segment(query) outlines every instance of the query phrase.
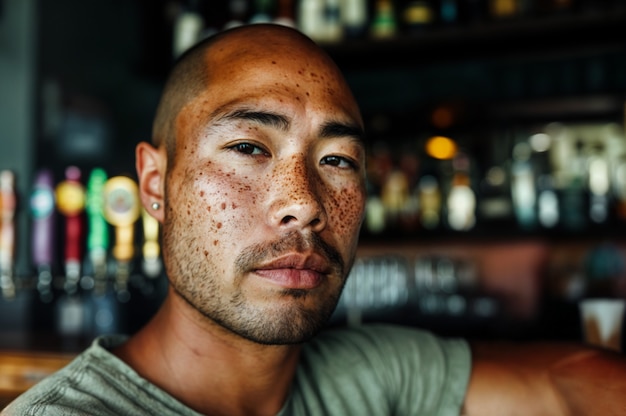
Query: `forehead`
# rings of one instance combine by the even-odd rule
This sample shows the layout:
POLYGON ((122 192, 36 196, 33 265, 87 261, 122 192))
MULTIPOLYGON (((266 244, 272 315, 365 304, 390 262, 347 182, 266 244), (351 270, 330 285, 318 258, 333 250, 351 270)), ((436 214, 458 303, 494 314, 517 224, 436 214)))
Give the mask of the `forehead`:
POLYGON ((263 36, 251 36, 246 33, 221 39, 209 48, 201 63, 205 72, 204 84, 183 112, 213 110, 232 102, 251 100, 258 104, 265 102, 278 104, 295 104, 320 112, 331 112, 342 118, 348 118, 361 125, 359 109, 341 73, 330 59, 314 44, 297 37, 272 32, 263 36))

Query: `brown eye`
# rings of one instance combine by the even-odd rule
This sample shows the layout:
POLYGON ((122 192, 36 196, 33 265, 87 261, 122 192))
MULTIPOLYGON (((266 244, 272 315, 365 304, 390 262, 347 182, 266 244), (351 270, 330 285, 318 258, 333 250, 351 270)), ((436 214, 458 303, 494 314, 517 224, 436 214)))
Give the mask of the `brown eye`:
POLYGON ((321 159, 320 164, 324 165, 328 165, 336 167, 343 169, 349 169, 356 170, 357 166, 355 162, 347 158, 338 156, 327 156, 321 159))
POLYGON ((259 155, 268 155, 270 154, 260 147, 249 143, 238 143, 230 147, 234 150, 242 154, 254 156, 259 155))

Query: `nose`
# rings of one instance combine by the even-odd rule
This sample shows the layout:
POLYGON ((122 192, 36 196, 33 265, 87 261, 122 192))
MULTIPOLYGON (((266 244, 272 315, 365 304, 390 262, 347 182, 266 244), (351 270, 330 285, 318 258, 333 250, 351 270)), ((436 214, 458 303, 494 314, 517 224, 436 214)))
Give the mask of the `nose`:
POLYGON ((319 232, 325 228, 327 223, 327 217, 322 198, 324 193, 322 180, 316 172, 309 166, 304 158, 299 156, 292 159, 287 165, 280 168, 280 173, 276 173, 272 180, 272 201, 270 205, 270 216, 272 224, 284 230, 296 230, 309 229, 314 232, 319 232))

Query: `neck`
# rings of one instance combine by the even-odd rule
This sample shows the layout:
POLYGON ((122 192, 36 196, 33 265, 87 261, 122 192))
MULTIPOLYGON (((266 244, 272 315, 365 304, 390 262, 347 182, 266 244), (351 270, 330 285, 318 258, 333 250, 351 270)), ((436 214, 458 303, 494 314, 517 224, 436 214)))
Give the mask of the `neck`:
POLYGON ((191 408, 201 413, 215 415, 266 415, 278 413, 286 400, 297 365, 300 346, 265 346, 246 340, 208 320, 184 301, 170 289, 167 298, 159 311, 149 323, 126 343, 113 352, 142 376, 191 408))

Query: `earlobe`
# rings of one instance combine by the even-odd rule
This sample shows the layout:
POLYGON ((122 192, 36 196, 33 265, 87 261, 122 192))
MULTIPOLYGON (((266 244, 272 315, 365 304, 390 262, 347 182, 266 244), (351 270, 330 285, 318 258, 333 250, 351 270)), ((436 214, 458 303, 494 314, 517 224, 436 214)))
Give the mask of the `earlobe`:
POLYGON ((165 181, 165 177, 167 158, 165 147, 161 146, 157 148, 146 142, 140 142, 136 148, 136 167, 138 178, 139 192, 143 207, 147 210, 148 213, 160 222, 163 222, 163 214, 165 181))

